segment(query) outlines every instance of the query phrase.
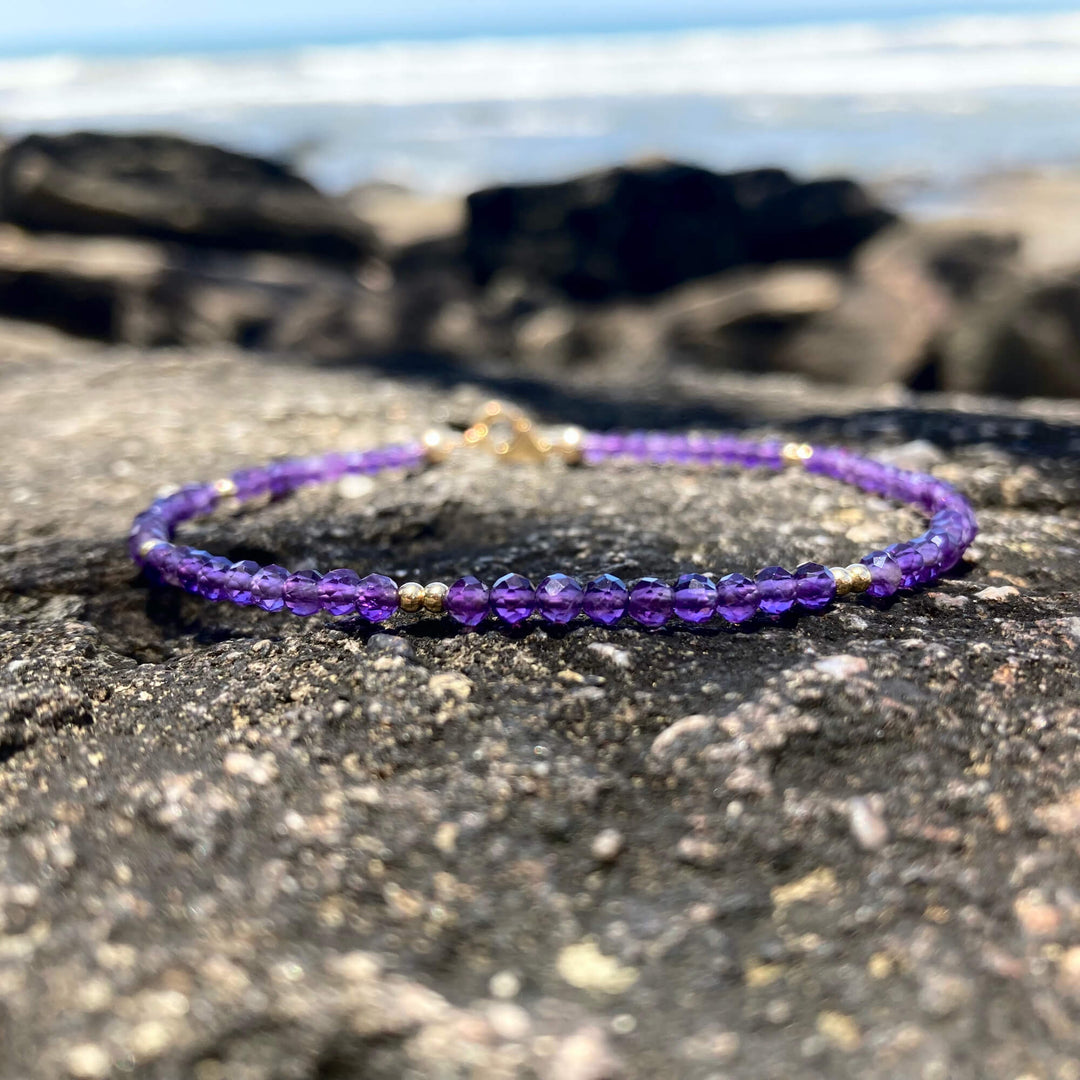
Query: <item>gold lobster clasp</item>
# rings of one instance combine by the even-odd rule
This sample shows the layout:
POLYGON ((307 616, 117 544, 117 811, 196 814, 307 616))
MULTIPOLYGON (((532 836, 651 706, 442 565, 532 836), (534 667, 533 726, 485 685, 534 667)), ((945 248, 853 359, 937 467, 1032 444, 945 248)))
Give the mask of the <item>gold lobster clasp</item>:
POLYGON ((458 448, 474 448, 487 451, 499 460, 512 463, 539 463, 551 457, 560 457, 568 463, 580 463, 583 431, 571 426, 563 428, 555 438, 537 428, 532 419, 522 411, 503 402, 492 400, 484 405, 478 418, 457 439, 448 439, 439 432, 430 432, 425 437, 429 460, 442 461, 458 448))

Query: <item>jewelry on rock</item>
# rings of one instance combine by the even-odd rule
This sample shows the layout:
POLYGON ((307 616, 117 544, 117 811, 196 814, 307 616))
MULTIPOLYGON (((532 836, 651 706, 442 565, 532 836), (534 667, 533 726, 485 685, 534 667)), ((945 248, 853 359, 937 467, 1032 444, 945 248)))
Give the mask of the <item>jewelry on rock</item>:
POLYGON ((733 624, 745 623, 760 612, 773 617, 794 610, 819 611, 844 595, 863 594, 878 599, 929 584, 956 566, 978 531, 970 502, 949 484, 930 475, 898 469, 837 448, 743 440, 736 437, 655 433, 606 434, 565 427, 554 439, 538 431, 527 417, 492 401, 477 422, 459 436, 430 432, 422 441, 364 451, 282 461, 237 471, 224 480, 187 486, 162 497, 135 518, 129 537, 129 554, 152 581, 183 588, 206 599, 307 616, 322 612, 380 623, 399 612, 446 614, 466 628, 475 627, 491 614, 513 626, 536 614, 547 623, 567 624, 580 615, 606 626, 627 616, 644 627, 657 628, 674 618, 696 625, 717 618, 733 624), (829 567, 808 561, 791 572, 777 565, 761 569, 751 578, 735 572, 722 577, 688 572, 673 583, 649 576, 628 585, 609 572, 585 583, 563 573, 548 574, 536 585, 520 574, 508 572, 489 585, 468 574, 451 583, 398 582, 380 573, 361 577, 351 569, 289 571, 280 566, 232 560, 172 542, 179 523, 208 514, 226 499, 241 504, 266 496, 276 499, 308 485, 335 481, 348 474, 373 475, 390 470, 412 470, 439 463, 462 448, 486 449, 504 461, 538 463, 554 457, 571 464, 596 464, 609 461, 696 466, 733 465, 774 469, 794 466, 853 485, 863 491, 910 504, 929 516, 929 526, 920 536, 869 553, 854 565, 829 567))

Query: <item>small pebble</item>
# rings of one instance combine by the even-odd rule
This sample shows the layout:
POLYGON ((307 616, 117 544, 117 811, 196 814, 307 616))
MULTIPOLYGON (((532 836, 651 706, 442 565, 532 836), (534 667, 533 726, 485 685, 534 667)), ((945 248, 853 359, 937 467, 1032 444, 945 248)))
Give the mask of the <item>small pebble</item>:
POLYGON ((1006 602, 1018 598, 1020 594, 1019 590, 1013 586, 992 586, 986 588, 975 594, 975 599, 992 602, 1006 602))
POLYGON ((76 1046, 68 1053, 66 1061, 68 1073, 79 1080, 96 1080, 107 1076, 111 1068, 111 1059, 107 1052, 101 1047, 95 1044, 86 1043, 76 1046))
POLYGON ((951 610, 960 610, 968 606, 971 600, 968 597, 960 595, 951 595, 939 592, 934 592, 929 594, 929 599, 938 610, 946 611, 951 610))
POLYGON ((594 837, 591 846, 591 854, 594 860, 604 863, 610 863, 615 861, 623 850, 624 839, 621 833, 612 827, 603 830, 594 837))
POLYGON ((489 992, 492 997, 501 1000, 510 1000, 517 996, 521 988, 520 978, 513 972, 508 970, 503 970, 492 975, 489 981, 489 992))
POLYGON ((838 679, 846 679, 864 674, 870 669, 866 658, 844 654, 840 654, 822 658, 814 664, 814 668, 820 672, 838 679))
POLYGON ((859 846, 868 851, 877 851, 889 841, 889 828, 880 812, 879 804, 880 800, 859 797, 849 799, 848 808, 851 832, 859 846))
POLYGON ((372 652, 411 659, 415 658, 415 651, 410 643, 405 639, 397 635, 384 633, 375 633, 368 639, 367 648, 372 652))
POLYGON ((592 642, 586 647, 617 668, 624 670, 629 670, 633 668, 633 660, 631 655, 628 651, 605 642, 592 642))

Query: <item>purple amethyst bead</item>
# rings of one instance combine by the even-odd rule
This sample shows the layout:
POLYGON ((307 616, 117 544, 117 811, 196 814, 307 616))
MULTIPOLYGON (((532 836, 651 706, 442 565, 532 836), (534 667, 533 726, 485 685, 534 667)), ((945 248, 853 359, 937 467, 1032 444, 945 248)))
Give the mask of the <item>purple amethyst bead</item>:
POLYGON ((310 616, 319 611, 321 607, 318 588, 321 576, 316 570, 307 570, 290 574, 282 586, 282 598, 287 609, 296 616, 310 616))
POLYGON ((137 563, 141 564, 143 559, 140 548, 149 541, 166 541, 169 537, 169 529, 167 521, 159 511, 149 510, 138 515, 135 519, 130 530, 128 548, 131 558, 137 563))
POLYGON ((931 582, 937 578, 940 572, 942 555, 941 548, 927 537, 923 536, 911 542, 919 553, 923 561, 923 565, 919 573, 919 584, 925 584, 931 582))
POLYGON ((184 545, 176 545, 171 547, 170 551, 161 556, 157 566, 161 582, 174 587, 179 586, 179 567, 181 562, 192 549, 184 545))
POLYGON ((213 510, 218 500, 218 494, 212 486, 203 484, 192 484, 184 487, 161 501, 159 505, 163 515, 174 524, 201 515, 206 514, 213 510))
POLYGON ((275 564, 271 564, 260 569, 253 575, 250 586, 252 599, 255 605, 269 612, 281 611, 284 606, 282 595, 283 586, 289 575, 287 569, 275 564))
POLYGON ((358 574, 350 569, 334 569, 323 576, 318 585, 319 601, 322 609, 335 616, 343 616, 353 613, 356 609, 360 579, 358 574))
POLYGON ((147 555, 143 563, 144 570, 151 581, 164 582, 165 571, 167 567, 175 568, 175 548, 171 543, 163 542, 154 547, 147 555))
POLYGON ((874 598, 883 598, 893 595, 900 586, 902 575, 900 566, 890 553, 878 550, 866 555, 859 561, 868 568, 872 582, 865 594, 874 598))
POLYGON ((750 579, 738 572, 724 576, 718 583, 717 588, 718 598, 717 611, 720 616, 730 623, 742 623, 752 618, 758 609, 759 597, 758 586, 750 579))
POLYGON ((803 563, 795 570, 796 592, 796 599, 800 607, 809 611, 816 611, 826 608, 836 597, 836 581, 828 569, 818 563, 803 563))
POLYGON ((232 474, 231 479, 236 489, 236 499, 241 502, 250 500, 266 494, 269 490, 269 476, 266 468, 260 467, 240 469, 232 474))
POLYGON ((211 558, 210 554, 206 551, 189 549, 177 564, 176 575, 178 584, 187 591, 194 593, 198 591, 198 577, 204 566, 208 564, 211 558))
POLYGON ((628 590, 626 585, 619 577, 606 573, 587 583, 583 603, 583 611, 589 619, 603 625, 612 625, 622 618, 626 611, 628 600, 628 590))
POLYGON ((693 573, 680 576, 676 583, 674 591, 674 612, 681 620, 692 623, 704 623, 714 616, 717 603, 717 587, 706 575, 693 573))
POLYGON ((207 600, 216 602, 226 598, 226 578, 232 564, 231 560, 224 557, 214 556, 203 566, 198 575, 196 591, 207 600))
POLYGON ((791 610, 796 600, 796 582, 792 575, 784 568, 777 566, 771 566, 758 571, 755 577, 759 592, 759 606, 762 611, 771 615, 781 615, 791 610))
POLYGON ((167 543, 166 537, 153 535, 144 529, 133 529, 129 537, 128 546, 129 555, 137 565, 142 566, 146 564, 147 558, 142 552, 143 545, 149 543, 156 545, 167 543))
POLYGON ((663 626, 671 617, 674 607, 674 591, 671 585, 654 577, 646 577, 637 581, 631 588, 626 612, 641 625, 651 628, 663 626))
POLYGON ((496 615, 511 625, 516 625, 530 616, 536 607, 536 597, 530 581, 523 576, 515 573, 509 573, 502 576, 493 584, 490 595, 490 605, 496 615))
POLYGON ((543 619, 554 624, 565 624, 574 619, 581 611, 584 594, 583 586, 574 578, 561 573, 549 575, 542 579, 535 591, 536 608, 543 619))
POLYGON ((258 564, 250 560, 244 560, 233 563, 226 575, 225 588, 226 597, 235 604, 246 606, 253 603, 252 588, 252 578, 260 569, 258 564))
POLYGON ((885 550, 893 556, 900 568, 901 574, 900 588, 907 590, 913 589, 920 584, 924 561, 917 548, 909 542, 903 542, 888 546, 885 550))
POLYGON ((954 568, 962 557, 963 549, 955 539, 947 532, 933 528, 927 532, 928 540, 936 545, 939 549, 940 555, 938 571, 938 576, 954 568))
POLYGON ((483 583, 473 576, 464 576, 450 586, 445 602, 445 609, 455 621, 464 626, 473 627, 482 622, 489 610, 489 590, 483 583))
POLYGON ((356 599, 356 611, 364 619, 373 623, 386 620, 398 610, 398 589, 394 580, 384 575, 372 573, 360 579, 357 586, 356 599))

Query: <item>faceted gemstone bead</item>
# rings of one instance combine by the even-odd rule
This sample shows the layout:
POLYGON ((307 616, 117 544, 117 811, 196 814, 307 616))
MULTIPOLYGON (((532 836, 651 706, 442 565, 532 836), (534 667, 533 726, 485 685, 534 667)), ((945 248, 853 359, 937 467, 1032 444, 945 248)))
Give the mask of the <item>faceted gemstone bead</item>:
POLYGON ((360 580, 359 576, 355 571, 346 568, 332 570, 322 577, 318 585, 319 601, 322 609, 335 616, 343 616, 353 613, 356 609, 360 580))
POLYGON ((197 516, 208 513, 215 507, 218 497, 216 491, 209 485, 196 484, 187 486, 160 501, 159 505, 163 515, 173 525, 197 516))
POLYGON ((199 573, 212 557, 207 551, 189 549, 177 564, 176 573, 178 584, 189 592, 197 592, 199 573))
POLYGON ((728 622, 738 624, 746 621, 753 617, 759 606, 759 590, 757 584, 742 574, 734 573, 725 576, 719 581, 717 587, 718 598, 717 613, 728 622))
POLYGON ((940 572, 942 552, 940 547, 928 538, 924 536, 911 541, 913 545, 919 553, 923 561, 923 566, 919 573, 919 584, 925 584, 936 579, 940 572))
POLYGON ((200 570, 197 581, 197 592, 206 599, 212 601, 219 601, 226 598, 226 580, 228 572, 232 565, 231 560, 224 557, 214 556, 209 559, 205 566, 200 570))
POLYGON ((133 561, 140 565, 145 561, 142 551, 143 545, 150 541, 162 541, 164 537, 154 537, 145 529, 133 527, 128 537, 128 554, 133 561))
POLYGON ((794 605, 796 597, 796 582, 792 575, 782 567, 772 566, 760 570, 755 577, 759 592, 759 608, 770 615, 779 615, 790 611, 794 605))
POLYGON ((172 547, 170 551, 161 557, 158 567, 158 572, 161 582, 175 587, 180 584, 179 577, 179 567, 181 562, 192 549, 184 545, 177 545, 172 547))
POLYGON ((588 618, 603 625, 612 625, 622 618, 626 611, 628 600, 628 590, 626 585, 619 577, 606 573, 589 582, 585 590, 583 609, 588 618))
POLYGON ((320 482, 332 483, 340 479, 346 471, 346 459, 343 454, 331 452, 323 456, 319 461, 320 482))
POLYGON ((260 467, 240 469, 232 474, 231 479, 236 489, 236 499, 241 502, 250 500, 261 496, 267 493, 269 489, 269 476, 266 468, 260 467))
POLYGON ((544 577, 535 589, 536 608, 541 617, 550 623, 565 624, 574 619, 581 610, 584 596, 584 589, 576 579, 560 572, 544 577))
POLYGON ((836 580, 827 568, 818 563, 805 563, 796 568, 795 574, 797 603, 805 610, 816 611, 825 608, 834 600, 837 592, 836 580))
POLYGON ((871 585, 866 591, 866 595, 876 598, 883 598, 893 595, 899 589, 902 576, 901 568, 892 555, 885 551, 874 551, 864 556, 860 562, 868 568, 871 578, 871 585))
POLYGON ((152 509, 142 513, 135 518, 129 533, 128 551, 134 561, 141 564, 144 558, 141 551, 142 546, 151 541, 167 541, 169 536, 169 527, 167 521, 159 511, 152 509))
POLYGON ((536 605, 535 593, 530 581, 523 576, 515 573, 509 573, 502 576, 493 584, 490 595, 491 608, 497 616, 512 625, 520 623, 531 615, 536 605))
POLYGON ((356 612, 369 622, 380 622, 386 620, 398 610, 398 587, 394 580, 384 575, 373 573, 360 579, 357 586, 356 599, 356 612))
POLYGON ((151 582, 158 583, 164 583, 164 570, 174 559, 175 546, 168 542, 161 542, 154 547, 145 557, 142 564, 144 573, 151 582))
POLYGON ((296 616, 311 616, 320 610, 319 585, 322 576, 315 570, 307 570, 290 574, 282 586, 282 598, 287 609, 296 616))
POLYGON ((947 533, 931 528, 927 534, 927 538, 939 548, 940 556, 938 570, 939 576, 955 567, 962 557, 962 547, 947 533))
POLYGON ((266 467, 269 494, 275 499, 283 497, 299 486, 299 470, 302 464, 293 458, 274 462, 266 467))
POLYGON ((627 614, 641 625, 652 628, 663 626, 671 617, 674 607, 674 591, 671 585, 654 577, 646 577, 637 581, 631 588, 627 606, 627 614))
POLYGON ((252 578, 260 569, 259 565, 251 560, 244 560, 233 563, 226 575, 225 588, 226 597, 235 604, 247 606, 253 603, 252 590, 252 578))
POLYGON ((464 626, 476 626, 484 619, 488 612, 489 602, 489 592, 487 586, 472 575, 460 578, 449 587, 445 602, 445 609, 455 621, 464 626))
POLYGON ((900 587, 904 589, 914 589, 920 582, 920 578, 924 565, 924 560, 916 547, 907 541, 889 546, 886 551, 893 556, 900 568, 901 574, 900 587))
POLYGON ((692 623, 704 623, 715 615, 717 601, 717 587, 706 575, 693 573, 680 576, 676 583, 674 591, 674 612, 681 620, 692 623))
POLYGON ((271 564, 260 569, 253 575, 250 586, 252 599, 255 604, 264 610, 271 612, 280 611, 284 606, 284 601, 282 597, 282 588, 289 575, 287 569, 275 564, 271 564))

